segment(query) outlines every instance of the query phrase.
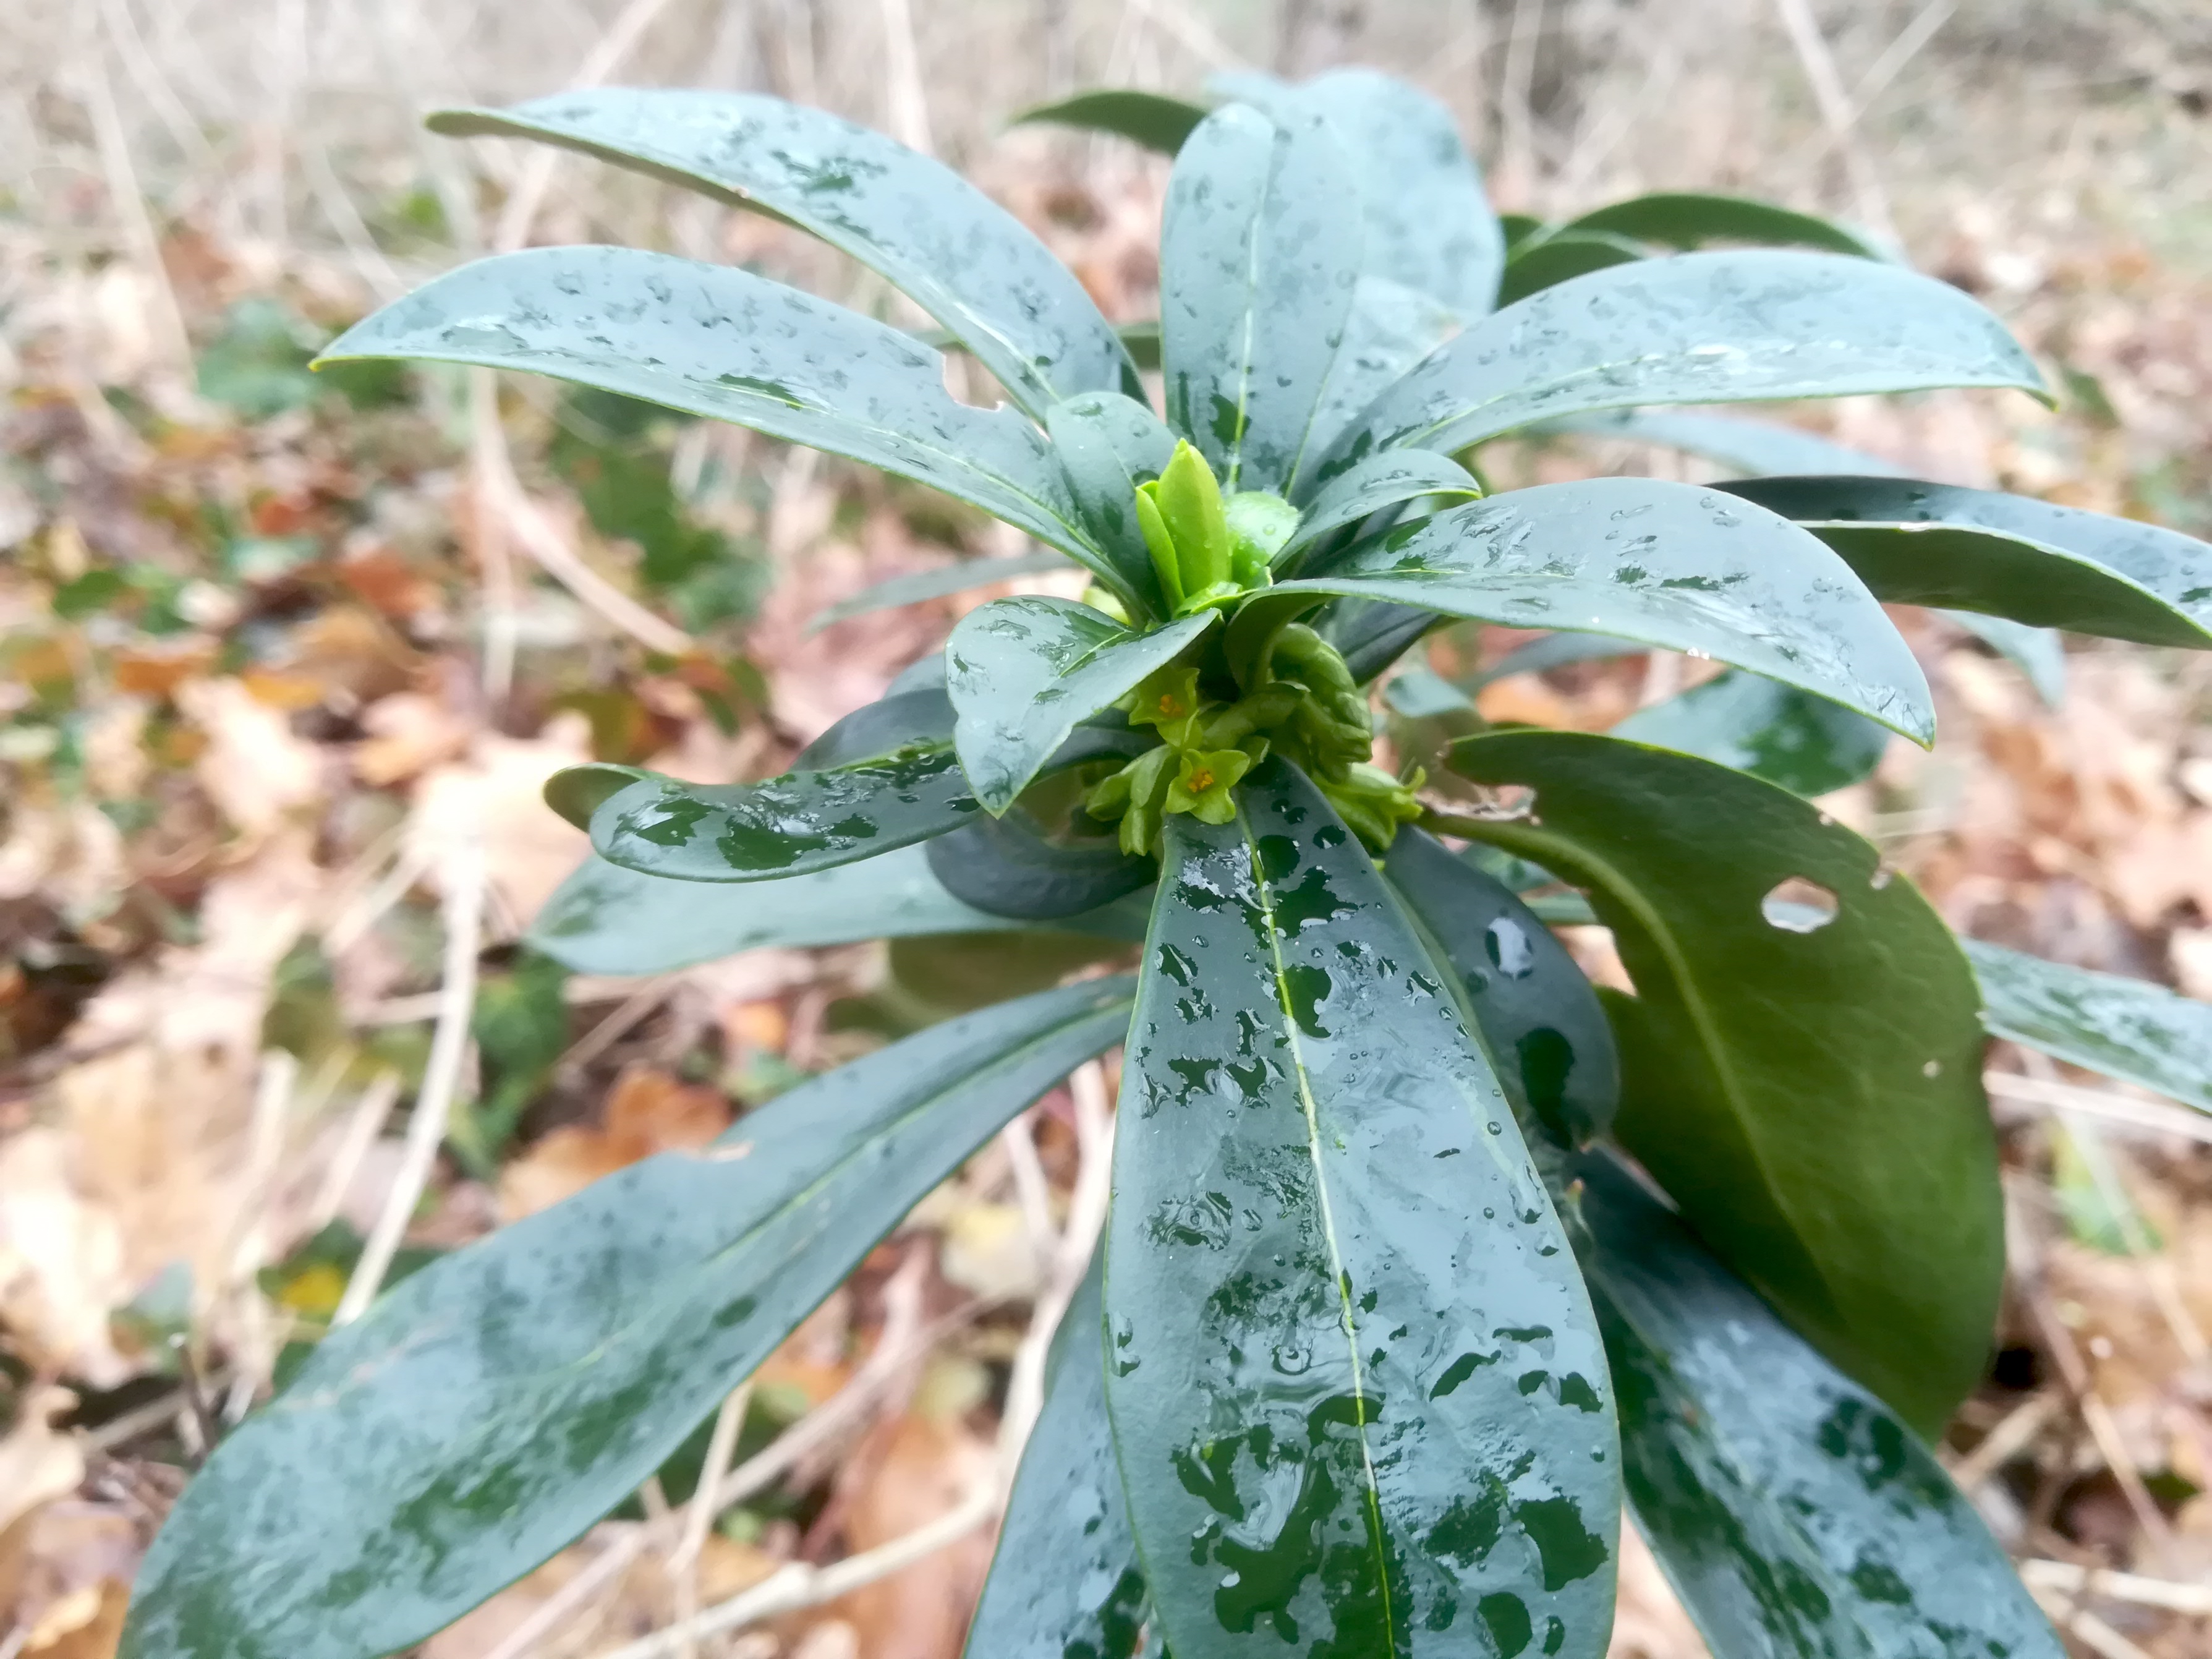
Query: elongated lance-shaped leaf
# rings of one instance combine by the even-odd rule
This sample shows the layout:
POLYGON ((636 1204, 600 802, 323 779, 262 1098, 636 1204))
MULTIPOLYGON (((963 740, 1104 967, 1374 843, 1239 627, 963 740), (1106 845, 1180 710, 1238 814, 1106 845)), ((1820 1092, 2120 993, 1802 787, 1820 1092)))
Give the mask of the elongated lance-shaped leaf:
POLYGON ((1590 733, 1495 732, 1456 745, 1452 769, 1480 783, 1533 786, 1531 817, 1481 825, 1481 838, 1586 887, 1638 989, 1634 998, 1602 991, 1620 1048, 1624 1097, 1615 1130, 1714 1249, 1826 1354, 1931 1437, 1983 1370, 1995 1318, 2004 1258, 1994 1133, 1978 1079, 1982 1039, 1973 977, 1948 930, 1909 882, 1889 872, 1871 845, 1789 792, 1706 762, 1590 733))
POLYGON ((1507 262, 1499 284, 1498 299, 1501 308, 1576 277, 1645 258, 1648 252, 1624 237, 1603 233, 1562 230, 1518 246, 1507 262))
POLYGON ((1056 553, 1038 552, 993 558, 974 559, 886 580, 823 609, 807 622, 806 632, 811 635, 851 617, 920 603, 1025 576, 1069 569, 1068 561, 1056 553))
POLYGON ((1227 490, 1285 490, 1314 443, 1322 391, 1343 342, 1361 264, 1358 228, 1334 216, 1354 191, 1346 157, 1322 117, 1294 115, 1280 125, 1248 106, 1233 105, 1215 112, 1194 132, 1177 158, 1165 207, 1162 241, 1162 318, 1168 422, 1199 447, 1227 490))
POLYGON ((1133 505, 1137 485, 1158 477, 1174 454, 1176 438, 1146 404, 1118 394, 1097 392, 1054 406, 1046 420, 1055 454, 1086 530, 1121 574, 1120 588, 1141 599, 1140 612, 1164 622, 1175 608, 1164 591, 1133 505))
POLYGON ((1796 428, 1769 421, 1681 411, 1625 410, 1565 417, 1529 429, 1528 435, 1570 433, 1656 445, 1706 458, 1745 475, 1850 474, 1859 476, 1903 476, 1903 468, 1796 428))
POLYGON ((652 1158, 407 1279, 319 1347, 284 1395, 227 1437, 169 1519, 142 1571, 122 1650, 132 1659, 359 1659, 411 1646, 553 1554, 619 1504, 848 1273, 914 1203, 1069 1069, 1121 1039, 1127 1026, 1128 981, 1091 981, 949 1021, 778 1097, 705 1152, 652 1158))
POLYGON ((2147 981, 2054 963, 1978 941, 1962 942, 1974 968, 1983 998, 1982 1021, 1992 1034, 2094 1071, 2150 1089, 2212 1113, 2212 1006, 2147 981))
POLYGON ((2063 641, 2056 630, 2032 627, 2002 617, 1971 611, 1938 609, 1936 613, 1962 629, 2019 667, 2045 705, 2056 708, 2063 700, 2066 684, 2066 664, 2063 641))
POLYGON ((1160 94, 1135 88, 1097 88, 1077 93, 1068 98, 1024 110, 1012 118, 1011 125, 1032 124, 1060 125, 1121 137, 1164 155, 1174 156, 1209 112, 1208 107, 1160 94))
POLYGON ((1432 495, 1452 501, 1480 496, 1481 486, 1455 460, 1425 451, 1386 451, 1358 464, 1320 490, 1307 506, 1296 530, 1273 562, 1277 571, 1296 571, 1311 549, 1334 533, 1358 525, 1376 513, 1432 495))
POLYGON ((1208 82, 1211 91, 1255 105, 1280 122, 1298 112, 1320 112, 1336 131, 1355 172, 1365 248, 1364 271, 1425 295, 1462 319, 1482 315, 1493 308, 1505 240, 1480 178, 1447 106, 1413 86, 1370 69, 1335 69, 1296 86, 1250 72, 1219 75, 1208 82))
POLYGON ((994 817, 1006 811, 1080 721, 1116 701, 1157 669, 1167 665, 1211 628, 1220 613, 1206 611, 1146 635, 1134 632, 1090 607, 1060 599, 1030 596, 994 600, 963 617, 947 643, 948 688, 957 718, 954 738, 961 765, 979 800, 994 817))
POLYGON ((1620 1071, 1609 1026, 1594 989, 1557 939, 1510 889, 1418 830, 1406 830, 1390 848, 1385 872, 1459 983, 1494 1069, 1518 1109, 1532 1112, 1551 1138, 1562 1146, 1583 1146, 1607 1129, 1619 1107, 1620 1071))
POLYGON ((977 909, 1019 922, 1054 922, 1067 917, 1081 918, 1152 884, 1157 872, 1154 860, 1123 854, 1110 832, 1071 842, 1049 840, 1019 807, 1001 818, 982 814, 961 829, 927 843, 926 852, 931 872, 949 894, 977 909))
POLYGON ((1898 267, 1838 255, 1784 250, 1689 253, 1601 270, 1551 287, 1468 328, 1382 394, 1346 436, 1323 471, 1334 471, 1374 448, 1402 444, 1449 452, 1545 419, 1646 404, 1715 403, 1962 386, 2012 387, 2045 395, 2037 368, 1995 316, 1955 288, 1898 267))
POLYGON ((2021 622, 2156 645, 2212 649, 2212 545, 2162 527, 2000 493, 1883 477, 1793 477, 1740 481, 1720 487, 1801 522, 1831 544, 1884 599, 1986 612, 2021 622))
POLYGON ((972 1659, 1131 1659, 1145 1619, 1145 1585, 1131 1529, 1107 1413, 1102 1334, 1103 1250, 1097 1253, 1054 1336, 1043 1407, 1024 1450, 1000 1530, 998 1546, 963 1650, 972 1659))
POLYGON ((1498 1651, 1595 1659, 1610 1625, 1619 1486, 1603 1357, 1569 1249, 1498 1084, 1426 951, 1367 857, 1302 773, 1273 757, 1244 781, 1238 818, 1219 828, 1172 816, 1121 1095, 1107 1261, 1108 1396, 1133 1528, 1167 1649, 1181 1659, 1304 1652, 1421 1658, 1498 1651))
POLYGON ((1608 1158, 1583 1159, 1582 1213, 1595 1244, 1583 1260, 1620 1397, 1624 1470, 1632 1515, 1717 1656, 1735 1659, 2060 1659, 2063 1649, 1995 1539, 1927 1449, 1875 1397, 1834 1370, 1608 1158))
POLYGON ((1814 536, 1785 519, 1709 489, 1648 479, 1612 478, 1532 487, 1462 507, 1395 529, 1332 560, 1326 574, 1279 583, 1247 602, 1232 623, 1229 649, 1285 612, 1310 606, 1329 593, 1354 595, 1522 628, 1545 627, 1610 635, 1727 662, 1841 703, 1924 744, 1932 739, 1935 719, 1924 678, 1903 641, 1850 569, 1814 536))
POLYGON ((1733 670, 1678 695, 1637 711, 1613 728, 1610 735, 1711 760, 1810 798, 1859 782, 1873 773, 1890 740, 1887 730, 1834 703, 1753 674, 1733 670))
POLYGON ((949 743, 956 720, 950 697, 940 683, 893 691, 843 717, 820 733, 793 758, 794 771, 828 770, 891 755, 911 746, 949 743))
POLYGON ((1382 392, 1459 330, 1459 316, 1427 294, 1386 278, 1364 274, 1355 285, 1353 304, 1343 339, 1323 384, 1310 441, 1288 494, 1301 503, 1311 501, 1323 480, 1321 463, 1331 453, 1336 441, 1382 392))
POLYGON ((883 468, 969 501, 1091 567, 1117 589, 1120 580, 1085 532, 1045 436, 1012 408, 983 410, 957 403, 945 389, 942 357, 898 331, 740 270, 623 247, 534 249, 477 261, 444 276, 362 320, 325 349, 322 360, 428 359, 544 374, 747 427, 883 468))
POLYGON ((565 92, 505 110, 462 109, 433 114, 429 125, 443 134, 528 137, 550 143, 702 191, 733 206, 757 209, 810 232, 876 271, 944 325, 999 378, 1018 404, 1037 416, 1052 404, 1084 390, 1140 390, 1134 367, 1079 280, 1018 220, 948 167, 884 136, 828 112, 757 94, 690 89, 611 88, 565 92))
POLYGON ((1756 199, 1703 193, 1656 193, 1622 200, 1586 214, 1560 227, 1558 234, 1593 232, 1609 233, 1685 250, 1715 241, 1749 243, 1772 246, 1793 245, 1878 260, 1889 260, 1889 253, 1873 241, 1832 222, 1756 199))
POLYGON ((1317 621, 1317 631, 1342 654, 1356 683, 1364 685, 1376 678, 1439 622, 1436 613, 1425 608, 1352 598, 1338 600, 1326 607, 1317 621))

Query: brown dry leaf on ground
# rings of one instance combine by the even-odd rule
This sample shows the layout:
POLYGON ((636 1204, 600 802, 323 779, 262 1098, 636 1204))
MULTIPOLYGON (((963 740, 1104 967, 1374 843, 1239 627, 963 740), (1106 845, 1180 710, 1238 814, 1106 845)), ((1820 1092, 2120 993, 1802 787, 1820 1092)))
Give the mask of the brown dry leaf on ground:
POLYGON ((407 848, 434 881, 448 850, 467 837, 482 842, 492 884, 512 928, 524 928, 588 849, 588 837, 545 808, 541 791, 553 772, 590 759, 586 724, 580 715, 555 716, 536 739, 517 739, 490 733, 479 735, 467 759, 429 771, 416 787, 414 813, 407 830, 407 848))
POLYGON ((641 1065, 626 1068, 613 1085, 601 1127, 563 1127, 551 1131, 501 1170, 499 1192, 501 1218, 510 1222, 545 1208, 609 1174, 665 1150, 696 1151, 708 1146, 730 1125, 728 1101, 715 1089, 684 1083, 660 1070, 641 1065))

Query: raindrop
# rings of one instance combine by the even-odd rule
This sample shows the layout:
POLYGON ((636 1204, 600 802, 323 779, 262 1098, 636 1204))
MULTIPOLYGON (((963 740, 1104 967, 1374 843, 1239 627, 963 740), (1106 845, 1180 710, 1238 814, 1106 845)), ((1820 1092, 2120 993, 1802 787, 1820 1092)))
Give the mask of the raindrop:
POLYGON ((1221 1589, 1235 1589, 1241 1582, 1241 1574, 1233 1571, 1223 1576, 1219 1582, 1221 1589))
POLYGON ((1497 1121, 1490 1121, 1486 1126, 1487 1130, 1492 1136, 1502 1135, 1503 1132, 1503 1123, 1497 1121))
POLYGON ((1761 914, 1770 925, 1780 930, 1810 934, 1836 920, 1840 904, 1834 891, 1806 878, 1792 876, 1777 884, 1760 901, 1761 914))
POLYGON ((1922 1075, 1925 1078, 1932 1079, 1940 1077, 1942 1068, 1940 1060, 1929 1059, 1921 1068, 1922 1075))

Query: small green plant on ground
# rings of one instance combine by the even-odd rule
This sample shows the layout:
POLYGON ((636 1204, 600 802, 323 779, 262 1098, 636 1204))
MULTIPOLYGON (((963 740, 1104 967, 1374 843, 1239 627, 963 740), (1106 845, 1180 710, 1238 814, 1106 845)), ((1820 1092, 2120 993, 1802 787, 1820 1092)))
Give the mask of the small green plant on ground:
POLYGON ((1944 606, 2048 677, 2053 626, 2166 646, 2212 646, 2212 549, 2154 526, 1893 477, 1781 428, 1644 407, 2043 382, 1994 317, 1832 225, 1727 198, 1647 197, 1565 226, 1501 225, 1443 110, 1407 87, 1352 70, 1298 85, 1240 79, 1212 109, 1119 93, 1044 112, 1172 149, 1158 328, 1119 334, 1026 230, 945 169, 850 124, 759 96, 603 90, 436 118, 443 131, 536 137, 780 216, 880 271, 1000 381, 1008 405, 955 402, 932 344, 754 275, 618 247, 538 249, 467 265, 357 325, 329 359, 425 358, 546 374, 854 458, 973 502, 1090 572, 1088 599, 999 599, 775 780, 713 789, 605 765, 565 773, 548 792, 598 849, 538 927, 538 947, 580 970, 653 972, 746 946, 983 932, 1141 944, 1133 975, 1077 978, 939 1023, 775 1098, 708 1153, 656 1158, 414 1275, 321 1346, 286 1391, 218 1449, 148 1559, 124 1651, 138 1658, 362 1659, 414 1644, 551 1555, 624 1500, 928 1190, 1075 1065, 1126 1042, 1109 1222, 1060 1344, 969 1644, 974 1656, 1445 1656, 1597 1659, 1607 1645, 1623 1499, 1717 1654, 2056 1659, 2058 1642, 1928 1446, 1984 1368, 2004 1265, 1995 1143, 1978 1074, 1985 1030, 2212 1107, 2212 1012, 2154 990, 1961 944, 1871 847, 1804 798, 1866 775, 1888 732, 1933 739, 1929 690, 1882 603, 1944 606), (1612 735, 1485 727, 1460 689, 1413 665, 1388 684, 1398 771, 1376 764, 1370 688, 1448 618, 1553 630, 1538 653, 1674 649, 1728 669, 1612 735), (1579 428, 1632 434, 1784 473, 1706 488, 1623 477, 1487 494, 1478 451, 1502 436, 1579 428), (1593 990, 1545 924, 1580 915, 1609 927, 1636 994, 1593 990), (1164 419, 1131 350, 1158 354, 1164 419))

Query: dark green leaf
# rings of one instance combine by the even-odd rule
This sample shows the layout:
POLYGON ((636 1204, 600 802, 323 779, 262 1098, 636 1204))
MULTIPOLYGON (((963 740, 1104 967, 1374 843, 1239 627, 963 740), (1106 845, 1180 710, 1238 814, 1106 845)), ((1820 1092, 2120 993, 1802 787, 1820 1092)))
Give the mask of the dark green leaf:
POLYGON ((1339 599, 1325 608, 1317 629, 1344 657, 1356 683, 1364 685, 1373 680, 1438 623, 1436 614, 1425 606, 1409 606, 1352 598, 1339 599))
POLYGON ((1054 1339, 1043 1407, 1023 1455, 1000 1532, 999 1545, 963 1650, 974 1659, 1129 1659, 1144 1622, 1146 1591, 1116 1463, 1105 1401, 1100 1250, 1064 1317, 1054 1339))
POLYGON ((1277 571, 1294 570, 1307 550, 1333 532, 1359 524, 1373 514, 1430 495, 1463 499, 1480 496, 1481 487, 1456 461, 1429 452, 1407 450, 1381 453, 1353 466, 1318 491, 1308 504, 1296 530, 1273 562, 1277 571))
POLYGON ((1602 1355, 1570 1252, 1498 1086, 1418 939, 1364 853, 1300 772, 1273 758, 1244 782, 1239 819, 1218 829, 1174 816, 1122 1085, 1108 1251, 1108 1395, 1134 1530, 1168 1648, 1181 1659, 1297 1651, 1347 1656, 1520 1653, 1595 1659, 1610 1626, 1619 1487, 1602 1355))
POLYGON ((1518 1109, 1534 1113, 1553 1139, 1563 1145, 1583 1145, 1607 1129, 1620 1104, 1620 1069, 1609 1026, 1595 992, 1564 947, 1511 890, 1418 830, 1406 830, 1392 845, 1386 866, 1388 878, 1431 936, 1446 967, 1457 977, 1494 1070, 1518 1109))
POLYGON ((1083 91, 1066 99, 1027 109, 1013 117, 1011 124, 1053 124, 1116 135, 1168 156, 1174 156, 1209 112, 1206 107, 1163 94, 1132 88, 1102 88, 1083 91))
POLYGON ((1546 419, 1644 404, 1735 402, 1957 386, 2014 387, 2045 395, 2036 368, 1994 316, 1955 288, 1895 266, 1824 253, 1763 250, 1685 254, 1601 270, 1545 290, 1469 328, 1378 398, 1326 467, 1334 472, 1373 448, 1397 445, 1452 451, 1546 419))
POLYGON ((1148 634, 1134 633, 1098 611, 1071 601, 1041 595, 994 600, 970 612, 957 625, 946 647, 949 690, 958 718, 954 737, 960 763, 985 809, 1002 815, 1060 746, 1079 722, 1114 702, 1157 669, 1165 666, 1212 627, 1220 613, 1208 610, 1148 634))
POLYGON ((1705 457, 1749 476, 1849 473, 1862 476, 1902 476, 1903 470, 1810 433, 1774 422, 1686 412, 1626 410, 1571 416, 1531 429, 1532 433, 1566 432, 1651 444, 1705 457))
POLYGON ((1716 490, 1650 479, 1612 478, 1539 486, 1462 507, 1389 532, 1332 561, 1327 574, 1279 583, 1245 605, 1233 623, 1231 644, 1269 617, 1333 593, 1352 594, 1517 627, 1553 627, 1609 634, 1737 665, 1845 705, 1925 744, 1935 732, 1926 683, 1908 647, 1847 567, 1808 532, 1765 510, 1746 511, 1716 490))
POLYGON ((1156 372, 1162 367, 1161 324, 1155 320, 1118 325, 1116 331, 1132 360, 1140 370, 1156 372))
POLYGON ((1719 487, 1802 522, 1836 549, 1884 599, 1979 611, 2030 623, 2156 645, 2212 649, 2212 546, 2162 527, 1999 493, 1881 477, 1796 477, 1746 480, 1719 487))
POLYGON ((892 689, 885 696, 849 714, 823 732, 794 757, 793 771, 829 770, 893 755, 913 745, 949 744, 956 720, 950 698, 941 684, 912 690, 892 689))
POLYGON ((857 616, 912 605, 1029 575, 1068 569, 1068 562, 1056 553, 1041 552, 1001 557, 964 560, 945 566, 886 580, 823 609, 807 622, 805 631, 810 635, 857 616))
POLYGON ((358 324, 329 348, 325 359, 422 358, 545 374, 753 428, 880 467, 968 501, 1110 576, 1110 567, 1076 525, 1075 507, 1042 434, 1011 407, 983 411, 956 402, 945 389, 942 358, 896 330, 743 270, 613 246, 538 249, 480 260, 439 278, 358 324))
POLYGON ((1506 213, 1498 216, 1508 254, 1547 228, 1546 222, 1534 216, 1519 213, 1506 213))
POLYGON ((1534 787, 1530 818, 1485 825, 1482 838, 1587 887, 1638 988, 1633 999, 1605 993, 1621 1051, 1624 1096, 1616 1130, 1713 1248, 1827 1355, 1930 1436, 1983 1372, 2004 1263, 1994 1134, 1978 1079, 1981 1039, 1973 979, 1948 930, 1910 883, 1884 868, 1874 847, 1789 792, 1705 762, 1593 734, 1519 732, 1476 737, 1456 746, 1453 769, 1481 783, 1534 787))
POLYGON ((2148 1088, 2212 1113, 2212 1005, 2185 998, 2154 983, 2053 963, 1977 941, 1964 940, 1962 944, 1977 974, 1984 1004, 1983 1022, 1992 1034, 2099 1073, 2148 1088))
POLYGON ((430 117, 432 130, 454 136, 485 135, 538 138, 696 190, 732 205, 758 210, 809 231, 881 275, 961 338, 1032 415, 1082 390, 1138 390, 1134 368, 1081 283, 1018 220, 944 165, 831 113, 758 94, 689 89, 593 88, 559 94, 507 110, 455 109, 430 117))
POLYGON ((1045 838, 1018 808, 1001 819, 985 815, 961 829, 928 843, 926 851, 931 872, 951 896, 993 916, 1024 921, 1045 921, 1084 915, 1152 884, 1157 872, 1152 860, 1124 855, 1111 836, 1065 844, 1045 838))
POLYGON ((1690 249, 1714 240, 1771 246, 1797 246, 1884 261, 1891 258, 1882 248, 1857 234, 1826 220, 1756 199, 1701 193, 1658 193, 1626 199, 1586 214, 1561 227, 1561 233, 1606 232, 1680 249, 1690 249))
POLYGON ((1121 574, 1120 588, 1139 596, 1143 612, 1164 621, 1174 608, 1161 592, 1158 574, 1135 515, 1133 498, 1137 484, 1158 477, 1174 454, 1175 436, 1145 404, 1118 394, 1098 392, 1054 407, 1046 418, 1054 449, 1086 531, 1121 574))
MULTIPOLYGON (((592 857, 567 879, 537 917, 528 938, 533 946, 578 973, 624 975, 659 974, 760 947, 813 948, 876 939, 1011 930, 1018 924, 960 902, 932 874, 922 848, 908 847, 872 859, 770 883, 709 884, 651 877, 592 857)), ((1055 928, 1129 939, 1142 937, 1144 908, 1111 905, 1088 915, 1055 919, 1055 928)))
POLYGON ((1375 276, 1363 276, 1355 286, 1352 308, 1341 344, 1324 382, 1306 457, 1290 493, 1302 503, 1313 498, 1322 481, 1318 462, 1376 398, 1459 330, 1459 317, 1427 294, 1375 276))
POLYGON ((1354 192, 1348 161, 1319 116, 1296 117, 1279 125, 1251 108, 1231 105, 1206 118, 1179 155, 1170 182, 1162 235, 1162 321, 1169 423, 1204 453, 1226 492, 1261 489, 1285 493, 1304 462, 1321 459, 1315 430, 1322 390, 1345 337, 1360 264, 1359 231, 1334 216, 1354 192))
POLYGON ((995 1130, 1071 1068, 1121 1038, 1127 1018, 1127 981, 1091 981, 940 1025, 780 1097, 703 1154, 662 1153, 416 1273, 323 1344, 285 1395, 227 1438, 172 1515, 141 1572, 123 1652, 136 1659, 358 1659, 410 1646, 556 1553, 618 1504, 866 1255, 897 1218, 995 1130))
POLYGON ((2056 630, 2031 627, 2003 617, 1962 611, 1938 610, 1936 613, 1959 626, 2019 667, 2045 705, 2056 708, 2063 701, 2066 684, 2066 667, 2063 644, 2056 630))
POLYGON ((1620 1397, 1624 1469, 1632 1514, 1715 1653, 1727 1659, 2061 1659, 2063 1650, 1996 1540, 1926 1448, 1878 1401, 1827 1364, 1609 1158, 1584 1160, 1583 1213, 1595 1244, 1585 1264, 1620 1397))
POLYGON ((1645 251, 1623 237, 1594 231, 1562 230, 1516 246, 1505 266, 1497 296, 1501 308, 1572 278, 1646 258, 1645 251))
POLYGON ((1711 760, 1811 798, 1844 787, 1870 776, 1888 744, 1887 730, 1836 704, 1753 674, 1730 671, 1677 696, 1638 711, 1613 727, 1610 735, 1711 760))

